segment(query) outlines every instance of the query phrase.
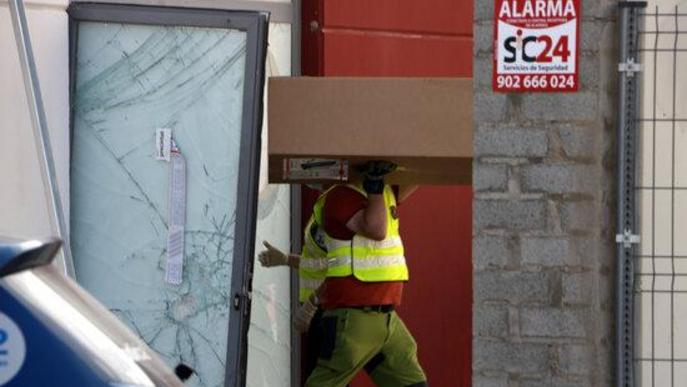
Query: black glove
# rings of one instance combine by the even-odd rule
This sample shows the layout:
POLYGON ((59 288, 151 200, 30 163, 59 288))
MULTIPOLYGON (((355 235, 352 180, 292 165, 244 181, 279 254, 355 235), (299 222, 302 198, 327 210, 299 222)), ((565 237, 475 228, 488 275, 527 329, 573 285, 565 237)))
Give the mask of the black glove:
POLYGON ((384 176, 394 171, 397 167, 397 165, 391 162, 380 160, 375 160, 373 161, 369 161, 362 165, 356 166, 356 171, 364 176, 363 185, 363 189, 369 194, 383 194, 385 184, 384 181, 384 176))

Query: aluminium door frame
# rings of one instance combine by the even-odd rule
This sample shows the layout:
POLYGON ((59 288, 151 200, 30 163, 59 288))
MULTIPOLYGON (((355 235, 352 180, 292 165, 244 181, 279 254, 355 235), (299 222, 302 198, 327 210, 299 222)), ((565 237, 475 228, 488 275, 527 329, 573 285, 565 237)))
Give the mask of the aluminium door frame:
MULTIPOLYGON (((290 251, 296 254, 300 254, 302 249, 302 202, 301 185, 297 184, 293 184, 289 186, 290 196, 290 212, 291 216, 290 229, 290 251)), ((302 0, 291 0, 292 9, 291 32, 291 76, 301 76, 301 18, 302 0)), ((301 338, 301 333, 290 323, 290 338, 291 350, 290 356, 291 366, 290 379, 292 387, 301 386, 301 365, 302 360, 301 355, 302 351, 301 338)), ((300 280, 298 272, 291 270, 289 275, 290 293, 290 310, 291 316, 295 315, 300 306, 299 295, 300 280)))
MULTIPOLYGON (((247 364, 247 335, 250 322, 252 280, 257 213, 264 83, 265 79, 264 68, 266 53, 269 14, 264 12, 135 5, 86 3, 72 3, 67 11, 69 15, 70 53, 70 98, 74 97, 76 56, 79 22, 103 22, 167 26, 186 26, 240 30, 246 32, 246 54, 240 150, 238 172, 235 232, 234 237, 231 293, 229 321, 224 386, 229 387, 245 385, 247 364)), ((71 104, 70 125, 73 135, 73 104, 71 104)))

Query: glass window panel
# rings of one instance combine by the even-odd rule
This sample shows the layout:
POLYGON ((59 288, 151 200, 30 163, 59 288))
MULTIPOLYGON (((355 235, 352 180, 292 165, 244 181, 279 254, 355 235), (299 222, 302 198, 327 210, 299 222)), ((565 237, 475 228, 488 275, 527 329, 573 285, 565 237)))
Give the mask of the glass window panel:
MULTIPOLYGON (((291 369, 290 270, 284 267, 276 268, 264 268, 256 261, 254 269, 251 319, 248 342, 247 386, 255 387, 290 386, 291 369)), ((260 192, 256 236, 256 252, 263 250, 262 240, 266 240, 287 253, 290 245, 290 190, 288 185, 267 185, 267 123, 265 114, 264 118, 260 192)), ((273 23, 269 27, 269 46, 266 63, 266 76, 290 75, 291 49, 291 29, 289 24, 273 23)))
MULTIPOLYGON (((251 321, 248 339, 247 387, 289 386, 291 367, 290 280, 289 267, 262 268, 257 261, 254 270, 251 321)), ((262 241, 266 240, 287 253, 290 245, 290 194, 288 185, 269 185, 260 195, 256 236, 256 252, 263 250, 262 241)))
POLYGON ((172 366, 184 361, 198 372, 186 385, 193 386, 220 386, 224 384, 228 324, 229 324, 237 183, 241 134, 247 35, 243 31, 215 28, 140 25, 80 21, 77 48, 73 125, 72 172, 71 176, 72 242, 78 281, 129 325, 172 366), (168 224, 170 164, 154 158, 154 133, 157 128, 170 128, 187 162, 187 198, 183 282, 178 286, 164 283, 168 224))

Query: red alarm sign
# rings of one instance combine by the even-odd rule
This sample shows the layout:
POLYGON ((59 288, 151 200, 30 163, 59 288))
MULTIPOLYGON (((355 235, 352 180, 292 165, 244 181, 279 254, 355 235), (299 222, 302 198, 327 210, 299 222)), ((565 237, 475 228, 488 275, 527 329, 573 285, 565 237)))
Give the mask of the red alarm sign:
POLYGON ((580 0, 495 0, 493 91, 498 92, 520 92, 524 91, 543 92, 572 92, 578 90, 579 77, 578 61, 579 55, 578 44, 579 40, 580 0))

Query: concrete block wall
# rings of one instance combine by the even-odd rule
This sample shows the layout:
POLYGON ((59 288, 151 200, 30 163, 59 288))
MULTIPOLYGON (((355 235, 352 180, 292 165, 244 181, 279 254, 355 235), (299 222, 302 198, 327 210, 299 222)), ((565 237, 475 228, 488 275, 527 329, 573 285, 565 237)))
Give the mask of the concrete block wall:
POLYGON ((474 23, 475 139, 473 241, 474 280, 473 385, 477 387, 584 386, 609 386, 613 380, 614 230, 614 161, 616 109, 616 0, 584 0, 581 30, 580 74, 581 88, 575 93, 497 94, 491 88, 494 0, 475 0, 474 23))

